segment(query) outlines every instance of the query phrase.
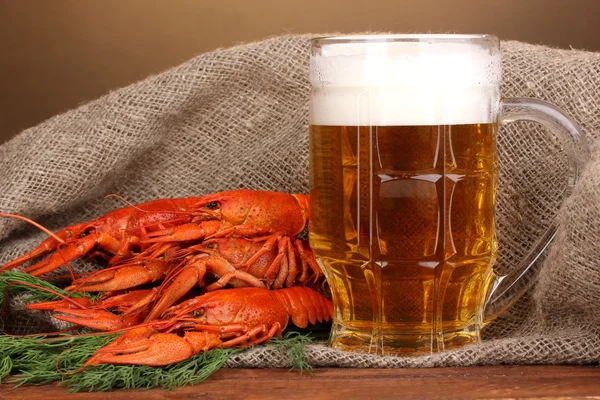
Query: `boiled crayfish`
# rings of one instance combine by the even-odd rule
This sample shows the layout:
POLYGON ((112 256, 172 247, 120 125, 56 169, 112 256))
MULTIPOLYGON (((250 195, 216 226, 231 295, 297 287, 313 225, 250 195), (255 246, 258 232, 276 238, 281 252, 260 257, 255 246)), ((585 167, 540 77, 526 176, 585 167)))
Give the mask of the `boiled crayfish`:
POLYGON ((317 321, 329 321, 332 315, 332 303, 313 289, 296 285, 314 284, 323 277, 305 237, 309 213, 308 199, 305 195, 263 191, 235 190, 194 198, 158 200, 116 210, 93 221, 70 226, 58 232, 27 254, 3 266, 2 270, 11 269, 48 254, 46 258, 22 270, 36 276, 44 275, 83 255, 98 256, 107 260, 108 268, 76 278, 66 290, 75 291, 106 292, 97 302, 66 299, 27 307, 33 309, 53 310, 57 319, 104 331, 127 330, 125 334, 95 355, 87 364, 106 362, 163 365, 182 360, 201 351, 217 347, 250 346, 280 335, 290 319, 300 328, 317 321), (206 293, 182 302, 194 287, 206 293), (140 290, 140 285, 158 285, 140 290))
MULTIPOLYGON (((211 292, 189 300, 168 309, 160 323, 140 326, 126 332, 106 347, 99 350, 85 365, 104 363, 137 364, 160 366, 182 361, 200 352, 219 347, 249 346, 261 343, 273 337, 279 337, 288 324, 290 318, 296 326, 303 328, 310 323, 329 321, 333 312, 332 303, 313 289, 304 287, 294 287, 276 290, 250 288, 228 289, 211 292)), ((85 309, 80 312, 76 312, 71 321, 76 322, 85 316, 85 309)), ((62 309, 62 313, 68 314, 74 311, 70 309, 62 309)), ((91 311, 87 316, 92 318, 96 315, 91 311)))
MULTIPOLYGON (((23 270, 37 277, 53 271, 67 262, 89 253, 94 249, 101 250, 109 256, 109 265, 114 265, 123 259, 131 256, 133 252, 146 250, 151 243, 169 243, 175 245, 180 242, 186 242, 213 237, 231 237, 235 236, 254 237, 260 236, 265 242, 265 251, 284 238, 295 238, 305 230, 309 216, 308 201, 305 195, 263 191, 238 190, 198 197, 156 200, 138 205, 121 208, 92 221, 70 226, 59 231, 55 236, 44 241, 35 249, 3 266, 2 270, 12 269, 38 257, 53 252, 49 257, 23 270), (56 251, 61 246, 60 252, 56 251)), ((289 251, 288 247, 281 251, 289 251)))

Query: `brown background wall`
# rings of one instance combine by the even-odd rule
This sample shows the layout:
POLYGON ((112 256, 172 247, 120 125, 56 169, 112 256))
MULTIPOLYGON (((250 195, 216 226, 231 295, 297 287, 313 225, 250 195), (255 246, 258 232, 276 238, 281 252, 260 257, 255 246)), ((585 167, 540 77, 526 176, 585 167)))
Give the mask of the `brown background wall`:
POLYGON ((285 0, 0 0, 0 143, 21 130, 105 93, 182 62, 201 52, 283 33, 380 31, 413 32, 494 33, 502 39, 511 39, 566 48, 572 47, 600 51, 600 0, 285 0))

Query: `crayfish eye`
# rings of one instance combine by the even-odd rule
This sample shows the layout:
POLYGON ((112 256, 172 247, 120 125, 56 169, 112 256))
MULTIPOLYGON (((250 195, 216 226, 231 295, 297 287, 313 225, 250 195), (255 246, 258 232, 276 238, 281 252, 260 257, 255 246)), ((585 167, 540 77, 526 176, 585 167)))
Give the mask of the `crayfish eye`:
POLYGON ((216 202, 210 202, 206 204, 205 207, 209 209, 213 210, 217 208, 218 208, 218 203, 216 202))
POLYGON ((82 238, 91 234, 92 232, 93 234, 93 230, 94 229, 90 228, 85 230, 79 235, 79 238, 82 238))
POLYGON ((192 317, 199 317, 205 314, 206 310, 204 307, 200 307, 202 308, 197 309, 192 312, 192 317))
POLYGON ((309 239, 308 224, 304 226, 304 229, 296 236, 300 239, 303 240, 307 240, 309 239))

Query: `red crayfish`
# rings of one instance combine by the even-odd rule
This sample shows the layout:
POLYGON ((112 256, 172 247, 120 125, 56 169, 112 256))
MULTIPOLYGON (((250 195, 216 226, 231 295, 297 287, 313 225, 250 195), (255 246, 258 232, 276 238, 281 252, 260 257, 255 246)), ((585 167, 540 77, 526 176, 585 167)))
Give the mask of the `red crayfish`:
POLYGON ((116 210, 92 221, 66 227, 41 243, 37 248, 3 266, 2 271, 15 268, 42 256, 47 257, 22 270, 36 276, 47 274, 81 256, 98 256, 107 260, 108 268, 80 276, 66 289, 72 291, 107 292, 96 303, 74 298, 28 306, 32 309, 54 310, 57 319, 100 330, 129 330, 114 342, 94 355, 87 365, 101 362, 163 365, 182 360, 209 348, 253 345, 280 335, 290 317, 297 326, 304 327, 310 322, 330 321, 333 310, 330 301, 313 289, 296 285, 314 284, 323 277, 306 238, 307 221, 310 215, 308 199, 305 195, 263 191, 235 190, 199 197, 157 200, 116 210), (180 302, 195 288, 205 294, 180 302), (153 285, 153 288, 138 289, 140 285, 153 285))
MULTIPOLYGON (((207 293, 181 303, 166 310, 160 321, 147 324, 142 324, 127 331, 109 345, 99 350, 86 364, 108 363, 157 365, 165 365, 184 360, 200 352, 218 347, 249 346, 261 343, 273 337, 281 337, 282 332, 287 326, 290 318, 295 325, 302 328, 318 322, 329 321, 333 314, 332 302, 311 288, 296 286, 291 288, 272 290, 257 288, 224 289, 207 293)), ((92 325, 96 328, 100 328, 95 321, 103 318, 100 311, 89 309, 56 308, 54 311, 60 314, 60 319, 86 326, 92 325)), ((103 327, 116 330, 125 328, 108 324, 103 327)))

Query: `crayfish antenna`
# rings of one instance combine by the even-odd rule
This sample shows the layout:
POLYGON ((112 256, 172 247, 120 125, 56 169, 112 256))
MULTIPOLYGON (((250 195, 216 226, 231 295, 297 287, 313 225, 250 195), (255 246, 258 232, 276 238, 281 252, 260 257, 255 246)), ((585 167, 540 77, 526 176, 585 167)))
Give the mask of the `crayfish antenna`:
MULTIPOLYGON (((7 336, 11 337, 28 338, 38 338, 48 336, 57 336, 62 335, 68 332, 78 329, 76 326, 72 326, 59 331, 50 332, 41 334, 37 333, 33 334, 14 334, 8 333, 4 331, 0 331, 1 334, 7 336)), ((61 336, 61 338, 75 337, 77 335, 72 335, 70 336, 61 336)))
MULTIPOLYGON (((42 244, 35 249, 28 253, 4 265, 0 270, 4 271, 13 269, 52 250, 52 249, 42 243, 42 244)), ((4 213, 0 213, 0 217, 4 217, 21 220, 26 222, 45 232, 60 244, 65 244, 64 240, 56 234, 47 228, 40 224, 26 217, 14 214, 4 213)))
MULTIPOLYGON (((26 217, 14 214, 6 213, 0 213, 0 217, 4 217, 22 220, 34 226, 48 234, 53 239, 59 244, 56 246, 56 250, 63 260, 65 265, 68 269, 71 277, 74 281, 74 273, 68 262, 63 255, 59 246, 65 244, 64 239, 44 226, 26 217)), ((9 270, 15 268, 52 250, 51 245, 47 244, 49 239, 47 239, 35 249, 24 255, 6 264, 0 268, 0 271, 9 270)))
MULTIPOLYGON (((86 308, 82 304, 71 298, 67 296, 61 294, 51 289, 45 288, 38 285, 33 284, 21 281, 13 281, 6 285, 4 296, 7 297, 8 291, 10 286, 15 285, 20 285, 37 289, 54 295, 62 299, 76 308, 86 308)), ((5 301, 0 315, 4 314, 6 305, 5 301)))
MULTIPOLYGON (((0 217, 5 217, 22 220, 34 226, 48 234, 48 235, 52 237, 60 243, 63 244, 64 240, 62 239, 50 230, 42 225, 26 217, 14 214, 4 213, 0 213, 0 217)), ((2 267, 3 270, 6 268, 2 267)), ((10 269, 11 268, 7 268, 6 269, 10 269)), ((14 262, 18 260, 13 261, 14 262)))

